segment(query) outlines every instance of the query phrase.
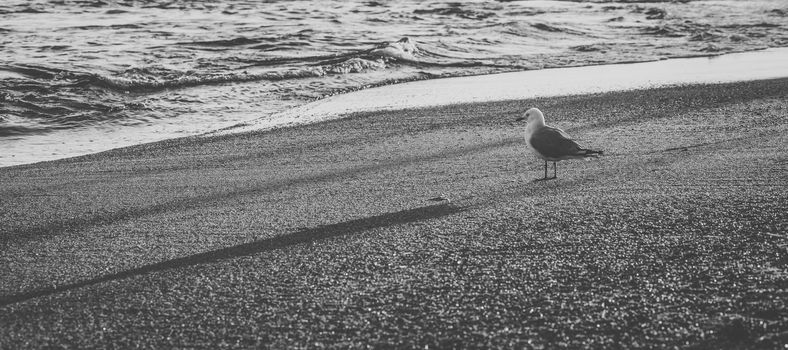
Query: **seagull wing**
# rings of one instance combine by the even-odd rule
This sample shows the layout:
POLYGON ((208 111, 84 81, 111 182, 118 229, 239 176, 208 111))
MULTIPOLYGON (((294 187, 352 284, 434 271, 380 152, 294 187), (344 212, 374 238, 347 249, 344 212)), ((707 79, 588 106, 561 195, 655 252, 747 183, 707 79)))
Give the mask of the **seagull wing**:
POLYGON ((559 129, 550 127, 543 127, 538 130, 531 136, 530 143, 535 150, 547 158, 554 159, 564 159, 562 158, 577 156, 581 149, 579 145, 568 137, 568 135, 559 129))

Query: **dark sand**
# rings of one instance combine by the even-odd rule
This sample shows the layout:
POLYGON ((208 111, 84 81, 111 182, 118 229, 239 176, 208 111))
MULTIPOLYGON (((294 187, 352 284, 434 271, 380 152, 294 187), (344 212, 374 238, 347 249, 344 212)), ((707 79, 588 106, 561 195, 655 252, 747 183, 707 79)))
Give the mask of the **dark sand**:
POLYGON ((222 347, 509 347, 782 348, 788 339, 788 79, 469 105, 359 115, 346 119, 252 134, 172 140, 53 162, 0 169, 0 348, 101 347, 217 348, 222 347), (606 151, 600 160, 559 162, 557 181, 532 181, 542 176, 542 163, 527 152, 516 117, 533 105, 542 108, 549 123, 563 128, 584 145, 606 151))

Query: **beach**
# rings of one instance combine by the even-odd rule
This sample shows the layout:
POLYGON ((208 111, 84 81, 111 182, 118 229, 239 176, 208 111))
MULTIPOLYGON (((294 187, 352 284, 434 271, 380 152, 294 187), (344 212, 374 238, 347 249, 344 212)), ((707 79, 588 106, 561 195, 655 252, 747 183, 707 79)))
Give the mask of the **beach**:
POLYGON ((54 161, 0 168, 0 348, 354 348, 373 347, 420 348, 782 348, 788 341, 788 236, 788 163, 784 147, 788 142, 788 78, 712 85, 692 85, 584 95, 500 101, 361 113, 318 123, 221 136, 179 138, 54 161), (540 107, 550 124, 563 128, 583 146, 606 152, 596 160, 559 162, 557 180, 541 181, 543 163, 527 151, 523 136, 525 124, 514 120, 531 107, 540 107))

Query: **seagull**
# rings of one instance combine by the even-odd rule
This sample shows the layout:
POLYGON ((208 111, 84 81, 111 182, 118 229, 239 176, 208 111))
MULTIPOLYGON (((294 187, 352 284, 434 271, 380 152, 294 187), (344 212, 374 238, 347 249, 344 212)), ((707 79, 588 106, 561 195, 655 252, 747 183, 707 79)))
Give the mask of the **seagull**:
POLYGON ((579 159, 591 157, 596 157, 603 154, 603 151, 584 149, 571 139, 569 135, 559 128, 553 127, 546 125, 543 113, 538 108, 532 108, 527 111, 523 117, 516 119, 519 121, 524 119, 528 122, 525 131, 525 139, 527 144, 533 153, 539 158, 545 160, 545 175, 543 180, 553 179, 557 178, 556 171, 556 162, 569 159, 579 159), (547 178, 547 162, 552 160, 554 173, 552 178, 547 178))

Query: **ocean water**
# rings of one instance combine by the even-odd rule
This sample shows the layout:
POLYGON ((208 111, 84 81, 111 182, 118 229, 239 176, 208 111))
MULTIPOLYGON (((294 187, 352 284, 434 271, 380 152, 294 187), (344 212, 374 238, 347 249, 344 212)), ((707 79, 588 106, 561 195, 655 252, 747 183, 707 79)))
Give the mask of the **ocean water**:
POLYGON ((788 0, 722 1, 477 1, 455 2, 433 1, 383 1, 117 0, 5 0, 0 7, 0 166, 28 163, 145 142, 202 133, 278 113, 331 95, 405 81, 562 67, 712 55, 788 46, 788 0))

